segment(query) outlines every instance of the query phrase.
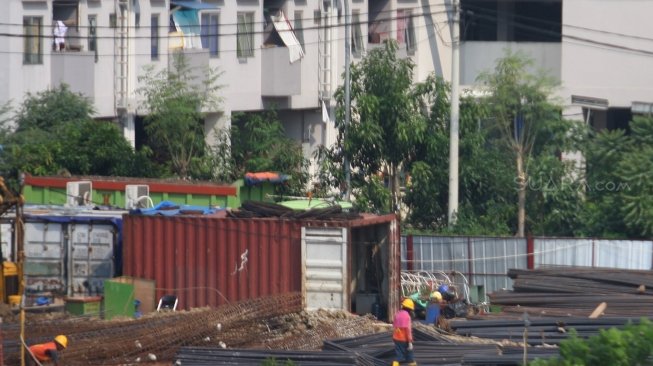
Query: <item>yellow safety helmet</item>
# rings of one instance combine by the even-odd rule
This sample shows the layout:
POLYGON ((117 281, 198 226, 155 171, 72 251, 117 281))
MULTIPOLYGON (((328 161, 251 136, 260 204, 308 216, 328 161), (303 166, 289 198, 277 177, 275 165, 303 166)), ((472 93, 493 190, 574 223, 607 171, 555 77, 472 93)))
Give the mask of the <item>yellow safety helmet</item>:
POLYGON ((431 299, 434 299, 438 301, 442 301, 443 298, 442 295, 439 291, 435 291, 431 293, 430 296, 431 299))
POLYGON ((68 342, 68 340, 66 336, 64 335, 57 335, 54 339, 55 342, 59 344, 64 348, 67 348, 68 342))
POLYGON ((415 306, 413 300, 409 298, 407 298, 402 301, 401 305, 403 308, 407 308, 411 310, 414 310, 415 306))

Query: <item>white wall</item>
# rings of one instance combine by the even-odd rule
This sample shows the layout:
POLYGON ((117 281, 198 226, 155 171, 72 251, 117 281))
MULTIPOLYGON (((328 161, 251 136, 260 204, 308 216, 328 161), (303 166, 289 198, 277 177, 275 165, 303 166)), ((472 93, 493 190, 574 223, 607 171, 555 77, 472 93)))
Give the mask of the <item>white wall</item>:
MULTIPOLYGON (((51 46, 50 39, 46 38, 42 40, 43 60, 42 64, 28 65, 23 65, 24 37, 0 37, 10 52, 2 56, 7 61, 2 63, 3 67, 0 78, 3 81, 0 88, 3 101, 11 98, 14 106, 18 106, 23 100, 25 93, 30 92, 34 93, 50 87, 50 60, 51 46)), ((6 29, 9 34, 23 35, 23 16, 35 16, 42 17, 42 29, 43 35, 51 34, 51 26, 52 12, 49 3, 44 2, 26 3, 14 0, 3 11, 8 17, 7 21, 2 27, 6 29)))
POLYGON ((653 27, 650 22, 653 11, 653 1, 629 0, 565 0, 563 4, 563 24, 562 66, 563 96, 569 104, 571 94, 609 99, 609 106, 630 106, 632 101, 653 102, 653 40, 653 27), (578 40, 569 37, 576 37, 629 48, 647 50, 648 55, 608 46, 578 40), (635 37, 643 37, 649 39, 639 39, 635 37), (592 31, 581 27, 598 30, 592 31), (619 33, 624 35, 611 34, 619 33))

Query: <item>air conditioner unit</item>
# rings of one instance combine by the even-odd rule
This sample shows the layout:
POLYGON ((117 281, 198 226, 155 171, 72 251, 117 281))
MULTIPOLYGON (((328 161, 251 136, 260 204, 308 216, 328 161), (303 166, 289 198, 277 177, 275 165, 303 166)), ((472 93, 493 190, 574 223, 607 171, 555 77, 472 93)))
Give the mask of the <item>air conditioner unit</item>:
POLYGON ((146 208, 149 201, 149 185, 125 185, 125 208, 129 210, 134 209, 142 208, 146 208))
POLYGON ((67 202, 67 206, 75 207, 76 206, 87 206, 92 204, 92 183, 89 181, 78 181, 76 182, 67 182, 66 186, 67 202))

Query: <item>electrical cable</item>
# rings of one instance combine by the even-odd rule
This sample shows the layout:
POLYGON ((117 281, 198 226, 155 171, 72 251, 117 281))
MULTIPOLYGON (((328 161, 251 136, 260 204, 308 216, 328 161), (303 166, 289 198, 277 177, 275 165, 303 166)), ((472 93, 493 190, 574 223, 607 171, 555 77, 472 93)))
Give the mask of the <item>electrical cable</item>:
MULTIPOLYGON (((648 40, 653 40, 652 38, 607 31, 585 27, 565 24, 549 21, 517 14, 513 14, 515 17, 523 19, 531 23, 534 22, 545 23, 589 31, 597 32, 605 34, 610 34, 637 39, 648 40)), ((606 42, 602 42, 582 37, 562 34, 563 37, 585 42, 596 43, 603 46, 620 48, 625 51, 638 52, 649 54, 648 51, 614 44, 606 42)), ((556 35, 560 36, 559 32, 547 31, 540 28, 530 26, 524 23, 512 22, 518 27, 530 30, 541 34, 556 35)), ((481 9, 487 12, 494 12, 496 16, 490 16, 483 14, 478 16, 485 19, 496 20, 499 12, 486 9, 481 9)), ((435 11, 430 13, 414 14, 410 16, 414 18, 427 15, 434 15, 440 13, 447 13, 450 11, 435 11)), ((296 29, 298 31, 327 28, 318 26, 314 27, 305 27, 300 30, 296 29)), ((0 36, 9 36, 24 37, 24 34, 14 34, 2 33, 0 36)), ((216 37, 237 35, 237 33, 223 33, 215 35, 216 37)), ((136 36, 129 36, 133 39, 146 39, 151 37, 149 36, 140 37, 136 36)), ((386 21, 399 19, 401 17, 390 17, 381 19, 386 21)), ((368 20, 368 22, 363 22, 351 23, 356 25, 373 23, 368 20)), ((248 32, 248 34, 252 34, 267 33, 264 31, 257 31, 253 32, 248 32)), ((97 37, 96 39, 106 38, 117 39, 114 35, 109 37, 97 37)), ((329 27, 343 27, 345 24, 337 24, 329 27)), ((476 8, 472 5, 466 5, 466 8, 476 8)), ((413 10, 422 7, 414 7, 412 8, 405 8, 413 10)), ((233 50, 223 50, 230 53, 233 50)), ((229 25, 222 22, 222 26, 229 25)), ((51 36, 40 36, 49 38, 51 36)), ((306 20, 312 18, 302 18, 306 20)), ((83 39, 88 37, 79 37, 83 39)), ((436 28, 436 32, 440 29, 436 28)), ((441 40, 444 41, 441 36, 441 40)))

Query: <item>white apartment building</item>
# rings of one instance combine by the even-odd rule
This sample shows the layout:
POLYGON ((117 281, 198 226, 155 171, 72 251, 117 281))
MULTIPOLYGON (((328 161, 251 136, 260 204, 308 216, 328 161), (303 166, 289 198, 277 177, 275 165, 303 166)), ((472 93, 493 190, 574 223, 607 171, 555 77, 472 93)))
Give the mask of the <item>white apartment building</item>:
MULTIPOLYGON (((333 94, 342 83, 344 68, 345 8, 349 7, 351 15, 351 55, 354 63, 387 38, 399 40, 401 54, 416 61, 415 79, 420 82, 432 72, 451 80, 451 50, 452 0, 346 0, 272 0, 5 0, 0 15, 0 62, 0 103, 11 99, 16 106, 27 92, 37 92, 64 82, 93 100, 99 118, 115 121, 123 126, 127 138, 138 147, 145 112, 140 109, 137 95, 138 79, 147 64, 160 69, 168 66, 172 52, 181 49, 193 66, 210 66, 224 72, 219 81, 223 103, 221 110, 209 113, 204 124, 210 142, 214 128, 229 127, 231 115, 236 112, 259 111, 274 104, 289 136, 301 142, 307 157, 311 157, 319 145, 333 143, 335 136, 333 124, 323 120, 322 103, 326 104, 331 121, 335 117, 333 94), (62 21, 67 28, 64 51, 53 51, 53 26, 62 21)), ((490 69, 506 47, 524 50, 542 67, 561 80, 566 115, 587 121, 597 128, 624 127, 633 112, 650 108, 653 98, 653 33, 648 17, 653 13, 653 2, 636 0, 460 0, 460 90, 472 87, 480 71, 490 69)))
POLYGON ((567 118, 585 120, 596 129, 625 128, 634 113, 650 112, 653 104, 653 29, 648 18, 653 12, 653 1, 625 0, 461 0, 461 64, 460 79, 462 85, 472 85, 480 70, 491 68, 496 58, 501 56, 505 47, 526 52, 533 57, 536 65, 561 81, 561 88, 558 95, 565 106, 564 114, 567 118))

